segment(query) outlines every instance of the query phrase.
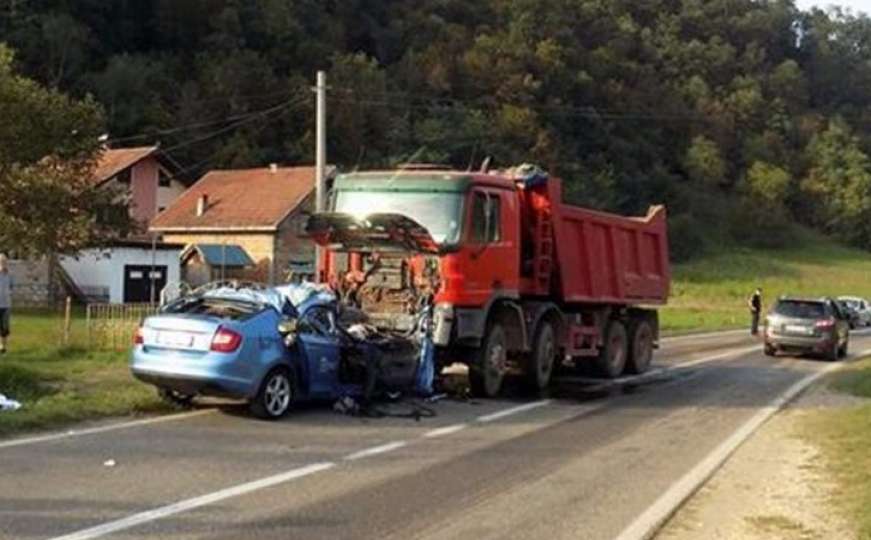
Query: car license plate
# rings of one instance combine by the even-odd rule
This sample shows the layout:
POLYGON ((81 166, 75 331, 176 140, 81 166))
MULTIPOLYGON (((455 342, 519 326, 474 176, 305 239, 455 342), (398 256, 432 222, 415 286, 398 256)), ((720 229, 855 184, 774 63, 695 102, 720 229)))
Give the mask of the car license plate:
POLYGON ((159 332, 157 338, 157 342, 162 345, 173 347, 190 347, 193 343, 193 336, 189 334, 180 332, 159 332))
POLYGON ((813 333, 813 329, 809 327, 797 325, 786 325, 785 329, 788 333, 808 335, 813 333))

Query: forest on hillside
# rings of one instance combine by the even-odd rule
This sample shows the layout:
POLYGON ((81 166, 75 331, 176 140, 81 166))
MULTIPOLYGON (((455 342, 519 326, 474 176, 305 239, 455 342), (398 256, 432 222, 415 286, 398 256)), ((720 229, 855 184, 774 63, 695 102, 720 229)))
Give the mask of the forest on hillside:
POLYGON ((533 161, 565 179, 571 201, 620 212, 641 212, 651 203, 668 203, 675 257, 689 258, 712 243, 735 241, 771 248, 792 241, 791 223, 800 222, 858 246, 871 246, 871 19, 839 10, 803 12, 787 0, 0 0, 0 39, 15 52, 14 69, 22 75, 79 98, 91 95, 103 109, 104 127, 113 147, 159 143, 192 178, 211 168, 307 163, 313 161, 313 82, 316 69, 329 71, 329 161, 345 168, 387 166, 404 161, 438 162, 466 168, 491 155, 499 166, 533 161))

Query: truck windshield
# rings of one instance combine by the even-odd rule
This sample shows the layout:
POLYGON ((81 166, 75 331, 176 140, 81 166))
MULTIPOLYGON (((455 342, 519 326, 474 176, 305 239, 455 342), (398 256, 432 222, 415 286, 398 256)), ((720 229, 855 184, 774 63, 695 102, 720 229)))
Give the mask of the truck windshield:
POLYGON ((335 211, 350 214, 361 219, 375 213, 394 213, 403 215, 417 222, 427 229, 435 242, 442 245, 452 245, 459 242, 463 194, 448 192, 405 192, 399 191, 379 192, 338 191, 336 199, 335 211))

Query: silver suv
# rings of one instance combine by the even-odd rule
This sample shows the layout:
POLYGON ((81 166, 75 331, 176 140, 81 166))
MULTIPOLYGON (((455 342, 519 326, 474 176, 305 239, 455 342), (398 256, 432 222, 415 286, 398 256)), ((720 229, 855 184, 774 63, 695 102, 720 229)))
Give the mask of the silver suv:
POLYGON ((831 361, 847 355, 850 327, 849 314, 845 313, 832 298, 811 299, 782 297, 775 304, 767 316, 764 337, 764 351, 767 356, 774 356, 777 352, 802 353, 818 353, 831 361))

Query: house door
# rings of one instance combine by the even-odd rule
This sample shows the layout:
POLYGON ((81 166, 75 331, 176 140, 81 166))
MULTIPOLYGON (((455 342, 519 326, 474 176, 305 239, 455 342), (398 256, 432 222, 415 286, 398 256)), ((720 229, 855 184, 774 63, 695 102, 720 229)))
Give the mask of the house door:
POLYGON ((125 265, 124 270, 124 303, 146 303, 151 301, 151 284, 153 278, 154 286, 154 298, 155 302, 159 301, 160 291, 167 285, 167 266, 163 265, 158 265, 153 267, 149 265, 125 265))

